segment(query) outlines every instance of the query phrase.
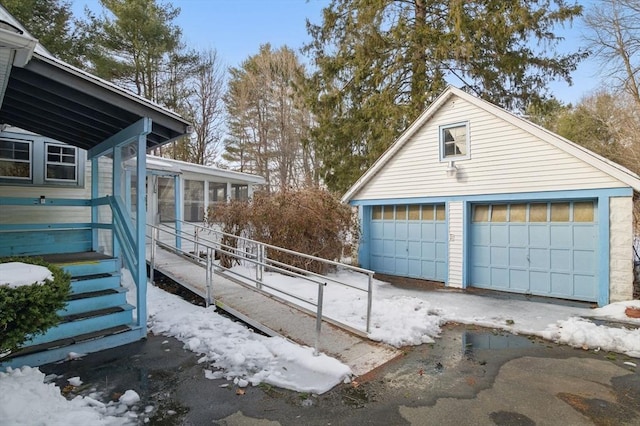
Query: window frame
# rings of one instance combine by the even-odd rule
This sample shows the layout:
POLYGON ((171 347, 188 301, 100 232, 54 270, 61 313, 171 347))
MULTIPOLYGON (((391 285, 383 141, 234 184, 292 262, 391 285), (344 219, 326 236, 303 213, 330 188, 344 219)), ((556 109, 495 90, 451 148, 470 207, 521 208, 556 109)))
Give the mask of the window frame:
POLYGON ((469 159, 471 151, 470 146, 470 130, 469 121, 463 121, 439 126, 439 156, 440 162, 446 162, 464 160, 469 159), (466 153, 459 155, 445 155, 445 144, 447 143, 445 140, 445 131, 450 129, 464 127, 465 129, 465 139, 466 153))
POLYGON ((29 158, 27 161, 23 160, 9 159, 0 159, 0 161, 4 161, 25 163, 29 164, 29 177, 11 176, 0 175, 0 181, 5 181, 15 183, 32 183, 34 176, 34 141, 26 139, 13 138, 2 136, 0 140, 15 143, 24 143, 28 145, 29 151, 29 158))
MULTIPOLYGON (((79 155, 78 148, 71 145, 52 142, 44 142, 44 172, 43 177, 45 182, 54 182, 57 184, 77 184, 79 175, 79 155), (47 177, 48 167, 49 165, 66 166, 70 166, 72 163, 56 162, 49 162, 49 147, 57 147, 63 149, 72 149, 74 153, 74 160, 73 164, 74 170, 74 179, 67 179, 51 178, 47 177)), ((60 153, 61 158, 66 154, 60 153)))

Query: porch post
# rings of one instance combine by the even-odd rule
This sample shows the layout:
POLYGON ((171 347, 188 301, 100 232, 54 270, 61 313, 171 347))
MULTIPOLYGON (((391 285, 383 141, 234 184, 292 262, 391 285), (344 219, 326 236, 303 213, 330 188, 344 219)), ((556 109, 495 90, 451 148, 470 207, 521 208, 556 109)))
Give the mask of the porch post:
MULTIPOLYGON (((137 249, 137 270, 138 282, 136 287, 137 297, 137 323, 142 329, 142 333, 146 336, 147 314, 147 281, 146 248, 146 210, 145 199, 146 193, 145 189, 146 163, 146 137, 147 133, 141 133, 137 139, 137 168, 136 173, 137 177, 136 184, 136 219, 137 225, 136 229, 137 249)), ((151 128, 151 119, 144 119, 148 121, 148 127, 151 128)))
POLYGON ((174 175, 174 194, 175 200, 174 205, 175 223, 176 243, 176 247, 179 251, 181 248, 181 222, 183 218, 182 213, 182 198, 181 181, 179 175, 174 175))
MULTIPOLYGON (((112 147, 111 151, 113 155, 112 174, 112 194, 115 198, 121 195, 122 181, 121 170, 120 166, 122 159, 121 150, 116 147, 112 147)), ((115 232, 112 232, 112 237, 113 257, 122 260, 120 255, 120 249, 119 244, 115 232)))
POLYGON ((98 229, 96 226, 99 221, 99 212, 98 207, 95 202, 99 196, 99 173, 98 158, 91 158, 91 195, 92 203, 91 212, 92 234, 92 251, 98 252, 99 248, 99 240, 98 242, 99 234, 98 229))

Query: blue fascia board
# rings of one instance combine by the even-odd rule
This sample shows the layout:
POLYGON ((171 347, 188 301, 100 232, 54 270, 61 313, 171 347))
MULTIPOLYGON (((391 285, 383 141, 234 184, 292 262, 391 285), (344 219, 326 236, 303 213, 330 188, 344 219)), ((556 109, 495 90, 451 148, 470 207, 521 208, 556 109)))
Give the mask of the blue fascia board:
POLYGON ((12 197, 0 197, 0 206, 10 206, 8 205, 17 206, 34 205, 57 206, 75 206, 86 207, 91 206, 91 200, 87 199, 77 199, 55 198, 34 198, 12 197))
MULTIPOLYGON (((89 159, 103 155, 115 148, 137 140, 140 135, 145 136, 151 132, 152 128, 152 123, 151 119, 147 117, 143 117, 143 118, 123 129, 87 151, 87 155, 89 159)), ((138 154, 140 155, 146 155, 146 150, 138 154)))
POLYGON ((609 197, 605 196, 601 196, 598 200, 598 263, 598 283, 599 287, 598 296, 598 306, 603 306, 609 304, 610 272, 610 214, 609 197), (609 255, 604 256, 605 253, 609 255))
POLYGON ((352 200, 349 204, 357 206, 364 205, 401 204, 444 203, 451 201, 463 201, 475 203, 484 202, 501 202, 522 201, 551 200, 560 200, 585 199, 589 198, 594 199, 602 197, 612 197, 633 196, 633 189, 630 187, 622 188, 592 189, 557 191, 532 192, 467 195, 425 197, 392 198, 382 199, 360 200, 352 200))

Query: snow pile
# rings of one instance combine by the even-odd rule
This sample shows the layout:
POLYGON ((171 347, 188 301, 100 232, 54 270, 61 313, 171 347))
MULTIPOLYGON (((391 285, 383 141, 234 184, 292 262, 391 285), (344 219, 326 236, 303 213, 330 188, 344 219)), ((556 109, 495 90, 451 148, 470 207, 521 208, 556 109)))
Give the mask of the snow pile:
POLYGON ((299 346, 281 338, 275 337, 266 337, 253 332, 242 325, 217 314, 214 307, 204 308, 195 306, 179 298, 150 285, 148 291, 149 329, 156 334, 162 334, 175 337, 185 343, 185 348, 204 355, 199 362, 206 362, 223 371, 207 373, 208 377, 243 380, 254 385, 264 382, 273 385, 301 392, 324 393, 336 385, 348 379, 351 374, 350 368, 337 360, 322 354, 314 357, 312 348, 299 346))
POLYGON ((43 284, 47 280, 53 280, 53 276, 50 270, 43 266, 23 263, 21 262, 8 262, 4 263, 0 263, 0 285, 6 285, 10 288, 16 288, 22 286, 35 284, 43 284))
POLYGON ((439 315, 440 311, 432 310, 428 302, 415 298, 403 296, 394 296, 388 299, 377 300, 372 316, 371 331, 369 337, 373 340, 381 341, 397 347, 409 345, 419 345, 425 343, 432 343, 441 332, 440 325, 446 321, 439 315))
POLYGON ((89 425, 96 426, 103 426, 128 425, 137 423, 137 416, 130 406, 120 403, 112 402, 105 404, 90 396, 78 396, 71 400, 67 400, 61 393, 61 389, 52 383, 45 383, 45 376, 38 368, 23 367, 19 369, 8 369, 6 373, 0 372, 0 423, 8 425, 31 425, 35 424, 81 426, 89 425))

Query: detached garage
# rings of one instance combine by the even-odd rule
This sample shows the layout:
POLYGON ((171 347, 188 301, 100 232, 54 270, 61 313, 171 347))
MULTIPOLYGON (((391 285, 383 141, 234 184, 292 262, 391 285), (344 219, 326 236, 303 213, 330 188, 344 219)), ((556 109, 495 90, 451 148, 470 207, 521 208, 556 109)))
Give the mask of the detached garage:
POLYGON ((472 287, 606 304, 611 302, 631 299, 633 292, 633 194, 640 189, 640 177, 625 168, 511 113, 450 86, 405 132, 344 195, 343 201, 358 207, 362 226, 359 259, 361 266, 386 274, 440 281, 451 287, 472 287))

